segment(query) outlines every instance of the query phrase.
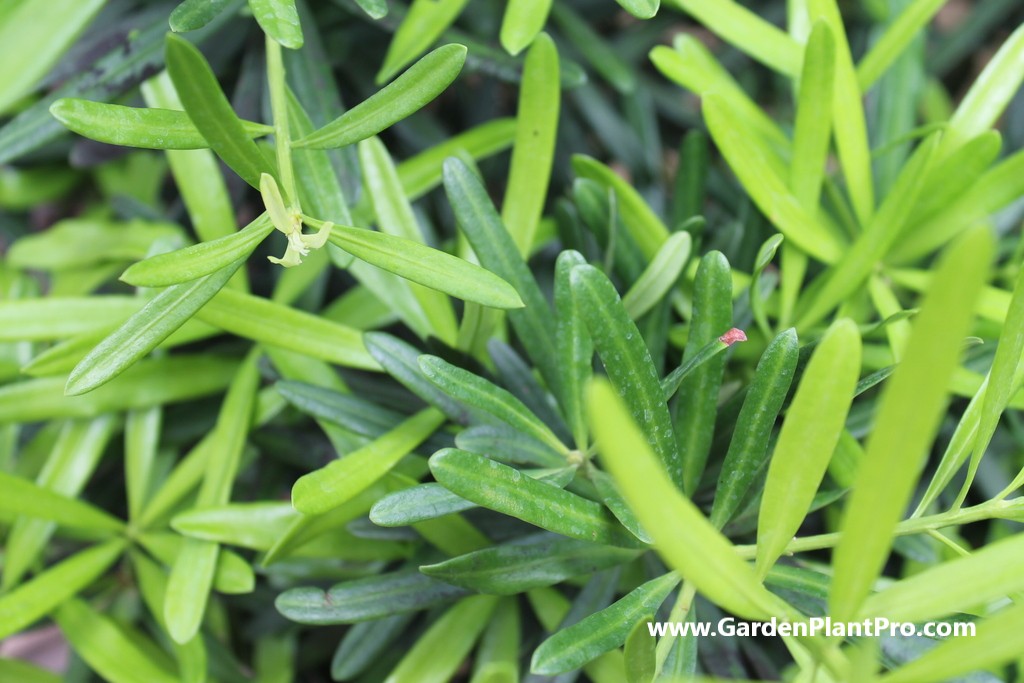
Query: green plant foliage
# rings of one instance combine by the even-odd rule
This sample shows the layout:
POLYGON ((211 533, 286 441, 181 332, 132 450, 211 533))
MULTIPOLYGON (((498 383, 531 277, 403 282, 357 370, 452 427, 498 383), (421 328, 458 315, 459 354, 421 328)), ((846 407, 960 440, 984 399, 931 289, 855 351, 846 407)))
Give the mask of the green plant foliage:
POLYGON ((358 682, 363 683, 646 683, 777 680, 805 683, 1012 681, 1021 679, 1024 497, 1024 241, 1024 9, 1019 1, 839 0, 177 0, 0 1, 0 559, 0 681, 358 682), (39 642, 72 651, 67 664, 19 659, 39 642), (830 633, 801 631, 827 617, 830 633))

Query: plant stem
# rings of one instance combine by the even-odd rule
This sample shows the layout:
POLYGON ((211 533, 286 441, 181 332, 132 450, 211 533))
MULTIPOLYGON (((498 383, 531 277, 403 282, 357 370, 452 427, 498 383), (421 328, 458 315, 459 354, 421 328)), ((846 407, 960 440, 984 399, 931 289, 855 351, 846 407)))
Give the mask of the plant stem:
POLYGON ((296 212, 301 211, 291 156, 291 139, 289 125, 287 90, 281 45, 267 35, 266 42, 267 74, 273 120, 275 131, 275 143, 278 172, 289 207, 296 212))

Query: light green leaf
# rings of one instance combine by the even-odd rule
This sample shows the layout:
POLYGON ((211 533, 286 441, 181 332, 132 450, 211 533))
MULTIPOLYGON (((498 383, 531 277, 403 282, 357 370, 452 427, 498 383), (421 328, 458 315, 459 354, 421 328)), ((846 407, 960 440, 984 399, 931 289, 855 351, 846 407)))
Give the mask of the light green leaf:
MULTIPOLYGON (((50 113, 71 131, 90 139, 110 144, 136 148, 179 150, 207 149, 210 145, 185 112, 168 109, 129 107, 75 98, 62 98, 50 105, 50 113)), ((262 137, 273 132, 272 126, 242 120, 242 124, 249 138, 262 137)))
MULTIPOLYGON (((384 233, 422 243, 424 239, 411 205, 405 194, 390 155, 382 142, 377 138, 370 138, 359 143, 359 156, 365 187, 373 205, 378 227, 384 233)), ((454 346, 458 336, 458 326, 450 301, 441 292, 413 283, 410 288, 431 327, 432 333, 447 344, 454 346)))
POLYGON ((945 4, 945 0, 915 0, 901 11, 899 16, 889 25, 879 39, 875 42, 857 65, 856 72, 859 87, 862 92, 867 92, 882 76, 907 48, 919 32, 928 25, 931 20, 945 4))
POLYGON ((262 501, 249 503, 236 503, 212 507, 194 508, 178 514, 171 521, 171 528, 188 537, 263 551, 269 550, 300 514, 288 503, 262 501))
POLYGON ((411 417, 387 433, 363 447, 324 467, 300 478, 292 488, 292 503, 296 510, 304 514, 322 514, 346 502, 382 477, 440 426, 444 420, 443 414, 434 409, 426 409, 411 417))
POLYGON ((75 298, 58 298, 54 297, 6 300, 0 301, 0 341, 50 341, 104 330, 116 325, 139 311, 143 304, 137 297, 110 295, 75 298))
POLYGON ((279 304, 263 298, 224 289, 198 311, 197 318, 233 334, 349 367, 371 370, 378 370, 378 365, 366 351, 359 331, 300 310, 279 304))
POLYGON ((656 611, 660 605, 679 582, 679 577, 672 572, 643 584, 610 606, 587 616, 575 624, 557 632, 546 640, 535 650, 531 660, 531 671, 536 674, 552 675, 577 669, 602 654, 623 644, 639 619, 656 611))
MULTIPOLYGON (((515 56, 531 44, 543 28, 552 4, 552 0, 509 0, 504 13, 500 33, 500 41, 505 50, 515 56)), ((551 82, 555 83, 557 91, 558 76, 548 74, 551 82)))
MULTIPOLYGON (((97 532, 103 536, 119 532, 124 528, 124 523, 108 513, 86 502, 53 491, 11 474, 0 472, 0 487, 5 492, 0 504, 0 510, 15 515, 20 515, 49 521, 65 527, 97 532)), ((10 549, 8 545, 8 563, 10 560, 10 549)))
POLYGON ((211 69, 201 52, 185 39, 170 33, 166 39, 165 57, 168 71, 189 118, 219 157, 251 186, 258 188, 261 173, 273 173, 266 159, 249 136, 241 121, 235 113, 211 69))
POLYGON ((805 369, 788 411, 770 461, 758 518, 757 571, 763 578, 801 526, 810 508, 843 430, 853 397, 860 369, 861 341, 856 324, 847 317, 832 324, 818 343, 805 369))
POLYGON ((112 540, 102 544, 86 549, 45 570, 29 581, 0 596, 0 638, 5 638, 24 629, 91 584, 106 573, 123 551, 125 544, 123 540, 112 540))
POLYGON ((413 241, 370 230, 341 226, 333 226, 329 240, 334 244, 361 260, 422 285, 464 300, 502 309, 521 308, 524 304, 513 287, 499 276, 472 263, 413 241))
POLYGON ((63 219, 43 232, 22 236, 11 245, 6 255, 7 263, 16 267, 49 270, 75 269, 105 263, 120 261, 132 261, 144 258, 157 241, 181 239, 181 227, 168 223, 155 223, 138 220, 125 223, 93 217, 63 219))
POLYGON ((871 164, 870 147, 862 102, 863 94, 859 85, 844 26, 836 0, 809 0, 809 9, 811 20, 823 20, 828 26, 834 41, 835 71, 833 91, 833 104, 834 134, 840 162, 854 211, 861 226, 866 226, 871 222, 875 208, 875 196, 871 164))
POLYGON ((780 73, 792 77, 798 74, 801 63, 800 47, 796 41, 782 31, 739 3, 732 1, 709 3, 698 0, 671 0, 674 4, 699 20, 702 25, 718 35, 733 46, 780 73))
POLYGON ((568 450, 555 434, 517 398, 506 390, 477 375, 451 364, 436 356, 420 356, 419 365, 425 376, 439 388, 463 403, 485 412, 521 433, 544 443, 557 452, 567 454, 568 450))
POLYGON ((426 630, 406 653, 387 679, 389 683, 446 683, 452 679, 484 629, 498 602, 497 598, 483 595, 465 598, 447 611, 426 630))
POLYGON ((50 377, 8 384, 0 387, 0 422, 30 422, 61 417, 93 417, 104 413, 143 408, 168 403, 191 400, 220 391, 226 386, 237 369, 237 364, 234 360, 214 355, 180 355, 140 362, 113 382, 83 396, 65 396, 64 391, 65 379, 61 377, 50 377))
POLYGON ((74 650, 93 670, 112 683, 134 683, 140 680, 150 681, 154 683, 177 683, 179 679, 168 656, 155 658, 154 653, 164 654, 156 645, 137 632, 129 633, 110 618, 96 611, 83 601, 75 599, 66 602, 58 609, 55 616, 57 623, 74 650))
POLYGON ((668 564, 696 586, 707 598, 733 613, 748 619, 764 620, 773 615, 779 616, 789 613, 789 608, 760 584, 752 567, 738 557, 732 544, 712 526, 695 505, 682 495, 648 445, 644 437, 614 389, 604 381, 595 380, 588 393, 588 414, 604 463, 640 522, 654 540, 655 547, 668 564))
POLYGON ((557 388, 559 392, 558 400, 575 442, 577 449, 586 449, 588 437, 582 402, 583 392, 593 373, 593 344, 571 289, 571 271, 575 266, 587 264, 580 252, 565 250, 558 255, 555 270, 554 297, 556 312, 556 344, 559 368, 561 372, 557 388))
POLYGON ((648 19, 654 17, 658 10, 660 5, 660 0, 616 0, 621 6, 634 16, 640 19, 648 19))
POLYGON ((232 0, 183 0, 171 13, 169 23, 171 30, 175 32, 186 32, 196 30, 205 26, 232 4, 232 0))
POLYGON ((799 357, 799 350, 796 331, 790 328, 771 341, 759 360, 738 417, 716 488, 710 519, 714 526, 721 529, 737 511, 766 460, 771 432, 792 382, 799 357))
POLYGON ((464 45, 450 44, 437 49, 425 56, 392 83, 330 123, 293 143, 296 148, 308 147, 319 149, 343 147, 371 137, 417 111, 434 99, 456 79, 466 59, 467 49, 464 45))
POLYGON ((568 579, 589 574, 628 562, 638 557, 638 551, 617 548, 545 534, 538 534, 450 559, 439 563, 420 566, 420 572, 454 585, 489 594, 514 595, 535 587, 552 585, 568 579))
POLYGON ((386 82, 430 47, 455 20, 466 5, 469 0, 413 0, 402 22, 391 41, 382 66, 375 79, 378 84, 386 82))
POLYGON ((937 155, 941 160, 966 142, 993 127, 1024 81, 1024 26, 1018 26, 993 57, 989 60, 981 74, 977 77, 950 120, 937 155))
POLYGON ((517 470, 479 455, 455 449, 444 449, 434 454, 430 460, 431 471, 439 483, 458 495, 482 506, 522 520, 539 527, 571 538, 624 547, 636 547, 639 542, 620 526, 602 505, 574 494, 527 477, 517 470))
MULTIPOLYGON (((539 34, 526 56, 517 111, 517 129, 501 216, 521 255, 528 257, 531 252, 538 225, 547 197, 554 156, 556 134, 558 126, 561 91, 558 78, 559 71, 558 54, 554 41, 546 34, 539 34)), ((502 30, 502 43, 513 55, 519 50, 510 48, 505 34, 510 14, 523 9, 542 19, 536 30, 542 26, 552 0, 512 0, 507 7, 502 30), (543 7, 528 7, 539 4, 543 7)), ((534 38, 532 34, 522 47, 534 38)))
POLYGON ((869 596, 859 613, 866 618, 881 616, 893 621, 918 622, 940 618, 958 612, 970 611, 974 607, 1019 592, 1024 586, 1024 573, 1021 560, 1024 547, 1024 534, 1017 534, 974 551, 969 555, 944 562, 898 582, 880 592, 869 596), (978 581, 977 576, 984 576, 984 581, 978 581))
POLYGON ((228 267, 237 261, 246 259, 273 230, 274 226, 265 213, 241 230, 220 238, 174 251, 153 256, 130 266, 120 277, 123 282, 140 287, 162 287, 190 281, 209 275, 228 267))
POLYGON ((951 680, 977 670, 991 668, 1018 657, 1024 645, 1024 605, 1016 604, 989 617, 978 625, 973 637, 957 637, 949 639, 910 663, 878 679, 882 683, 938 683, 951 680))
POLYGON ((260 26, 267 35, 282 46, 290 49, 297 50, 303 46, 303 36, 298 13, 294 0, 248 0, 249 7, 260 26))
POLYGON ((634 418, 642 422, 646 441, 653 447, 675 483, 681 486, 683 479, 682 463, 670 415, 650 353, 637 328, 625 311, 612 284, 602 272, 588 265, 574 267, 570 276, 573 295, 610 380, 629 407, 634 418))
POLYGON ((832 617, 839 620, 851 618, 858 610, 886 561, 892 540, 892 531, 904 511, 939 424, 951 375, 958 364, 963 338, 968 332, 975 300, 988 273, 992 254, 992 239, 987 230, 981 227, 970 232, 944 255, 920 312, 914 319, 904 358, 887 383, 846 510, 840 540, 834 551, 835 574, 830 595, 832 617))
POLYGON ((129 519, 136 522, 143 509, 143 505, 149 498, 152 476, 159 446, 163 413, 159 405, 142 410, 129 412, 125 421, 125 441, 124 446, 125 456, 124 475, 129 519))
POLYGON ((200 279, 170 287, 151 299, 143 308, 133 315, 120 327, 102 341, 77 365, 68 378, 64 393, 70 396, 77 396, 94 390, 115 378, 145 356, 189 319, 221 289, 236 270, 243 264, 239 260, 226 267, 200 279))
MULTIPOLYGON (((258 351, 254 350, 249 355, 232 382, 221 408, 209 447, 211 455, 205 464, 205 473, 195 505, 200 508, 227 504, 229 500, 252 419, 259 382, 258 351)), ((198 631, 204 614, 218 563, 219 546, 215 543, 191 538, 186 538, 172 567, 164 603, 164 615, 170 635, 175 642, 183 644, 192 639, 198 631)))
POLYGON ((13 2, 0 23, 0 60, 5 66, 0 77, 0 114, 6 114, 17 101, 31 93, 41 78, 53 67, 105 4, 103 0, 55 0, 45 3, 27 1, 13 2))
POLYGON ((751 138, 750 134, 730 109, 728 102, 717 94, 708 94, 703 99, 703 112, 712 137, 734 172, 759 208, 786 237, 790 241, 817 258, 829 264, 838 261, 844 249, 843 242, 838 235, 813 218, 794 195, 788 190, 787 181, 775 173, 764 146, 751 138))
POLYGON ((648 624, 655 620, 654 613, 641 617, 636 623, 624 642, 624 655, 626 667, 627 683, 653 683, 657 671, 656 650, 659 641, 652 637, 649 631, 648 624))
POLYGON ((692 238, 688 232, 678 232, 672 234, 661 246, 644 271, 622 298, 622 302, 632 320, 636 321, 661 301, 677 282, 690 256, 692 245, 692 238))
POLYGON ((820 20, 815 22, 806 46, 798 94, 797 111, 793 139, 793 154, 788 183, 794 195, 804 210, 814 216, 818 208, 821 189, 824 179, 832 129, 835 70, 835 45, 831 30, 826 22, 820 20))

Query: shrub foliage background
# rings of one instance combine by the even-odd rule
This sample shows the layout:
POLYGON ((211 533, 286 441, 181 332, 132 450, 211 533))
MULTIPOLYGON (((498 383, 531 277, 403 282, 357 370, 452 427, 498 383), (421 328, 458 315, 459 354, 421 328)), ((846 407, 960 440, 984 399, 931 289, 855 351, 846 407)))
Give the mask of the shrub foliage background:
MULTIPOLYGON (((158 681, 653 681, 704 677, 812 681, 1018 680, 1024 664, 1024 537, 1020 533, 1024 298, 1019 231, 1024 190, 1024 15, 1015 0, 764 1, 612 0, 215 1, 17 0, 0 5, 0 452, 0 638, 54 622, 74 652, 65 680, 158 681), (978 635, 939 642, 925 636, 742 638, 648 635, 648 621, 717 622, 724 614, 747 620, 974 621, 978 635)), ((49 681, 59 677, 22 661, 0 658, 0 680, 49 681)))

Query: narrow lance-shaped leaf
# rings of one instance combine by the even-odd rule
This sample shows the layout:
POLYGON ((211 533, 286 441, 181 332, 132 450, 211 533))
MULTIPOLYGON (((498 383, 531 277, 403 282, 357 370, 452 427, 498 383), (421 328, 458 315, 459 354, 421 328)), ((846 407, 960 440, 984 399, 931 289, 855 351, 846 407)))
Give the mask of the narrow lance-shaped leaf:
POLYGON ((391 41, 382 66, 375 79, 378 84, 386 82, 430 47, 455 20, 469 0, 413 0, 402 22, 391 41))
POLYGON ((0 487, 5 492, 0 502, 0 509, 7 513, 51 521, 61 526, 98 532, 104 535, 119 532, 124 526, 123 522, 110 514, 88 503, 60 494, 19 477, 0 471, 0 487))
POLYGON ((841 435, 852 400, 860 368, 861 343, 859 331, 852 320, 845 318, 834 323, 819 342, 806 368, 788 411, 770 462, 758 519, 757 569, 762 578, 782 553, 801 525, 811 505, 841 435))
POLYGON ((918 32, 924 28, 944 5, 946 0, 916 0, 907 5, 896 19, 887 28, 857 65, 856 72, 859 87, 865 93, 876 83, 895 61, 907 48, 918 32))
MULTIPOLYGON (((219 413, 206 465, 205 474, 196 502, 199 507, 223 505, 229 500, 252 418, 259 381, 258 361, 259 353, 255 349, 249 355, 230 386, 219 413)), ((208 541, 186 538, 172 568, 165 597, 164 614, 169 633, 176 642, 183 644, 192 639, 198 631, 204 614, 217 565, 219 545, 208 541)))
POLYGON ((1018 657, 1024 644, 1024 605, 1014 604, 987 618, 979 625, 971 637, 959 637, 949 638, 914 661, 880 678, 880 683, 938 683, 951 680, 981 669, 993 668, 1018 657))
POLYGON ((527 477, 517 470, 481 456, 456 449, 444 449, 434 454, 430 460, 431 470, 438 482, 456 494, 480 505, 517 518, 544 529, 572 538, 625 547, 636 547, 640 544, 619 525, 603 506, 592 501, 527 477))
POLYGON ((830 28, 826 22, 820 20, 815 22, 806 46, 798 96, 796 121, 794 128, 793 157, 790 169, 789 185, 800 204, 812 215, 817 210, 821 188, 824 178, 832 128, 835 69, 835 47, 830 28))
POLYGON ((592 614, 575 624, 559 631, 542 643, 534 652, 531 662, 531 669, 534 673, 550 675, 575 670, 600 655, 623 644, 639 619, 656 611, 679 582, 679 577, 672 572, 643 584, 607 608, 592 614))
POLYGON ((716 3, 705 3, 698 0, 673 0, 675 4, 696 18, 706 27, 740 50, 769 67, 787 76, 796 76, 800 65, 800 50, 796 41, 750 9, 736 2, 716 3))
POLYGON ((669 413, 650 353, 637 328, 626 312, 613 285, 603 273, 588 264, 573 268, 571 275, 571 288, 598 354, 613 385, 629 406, 634 417, 642 422, 647 442, 653 447, 675 483, 681 487, 683 480, 683 467, 669 413))
POLYGON ((969 330, 975 300, 987 275, 992 253, 992 238, 984 227, 971 231, 944 255, 920 312, 914 319, 904 359, 892 375, 882 396, 875 423, 847 506, 839 542, 834 552, 835 572, 830 597, 831 611, 834 619, 849 619, 855 614, 885 563, 892 540, 892 531, 904 510, 940 421, 950 377, 958 363, 963 338, 969 330))
POLYGON ((199 50, 186 40, 170 33, 166 40, 166 59, 168 72, 190 119, 218 156, 251 186, 258 188, 260 175, 272 172, 268 163, 250 137, 227 99, 209 65, 199 50))
POLYGON ((743 618, 760 620, 788 614, 789 608, 760 584, 752 567, 739 558, 732 544, 712 526, 696 506, 681 494, 657 459, 614 389, 604 381, 595 380, 588 393, 588 413, 593 431, 597 438, 603 462, 618 484, 623 495, 644 527, 654 540, 655 547, 666 561, 710 600, 743 618))
POLYGON ((124 549, 124 541, 112 540, 103 544, 86 549, 41 572, 31 580, 4 594, 0 599, 0 638, 5 638, 24 629, 91 584, 103 575, 114 563, 124 549))
POLYGON ((737 511, 766 459, 771 431, 790 387, 799 357, 799 349, 795 330, 790 328, 773 339, 761 356, 739 415, 722 467, 722 473, 717 483, 710 519, 717 528, 722 528, 737 511))
MULTIPOLYGON (((713 439, 718 397, 725 365, 724 355, 717 355, 696 369, 682 382, 674 411, 675 418, 674 427, 683 468, 683 485, 687 495, 692 495, 700 484, 713 439)), ((701 259, 695 279, 693 301, 693 312, 684 356, 690 357, 732 327, 732 281, 729 263, 721 252, 711 251, 701 259)))
POLYGON ((944 562, 898 582, 878 593, 871 595, 865 602, 860 613, 866 618, 880 616, 896 621, 920 622, 971 609, 973 605, 983 604, 1020 591, 1024 585, 1024 574, 1021 560, 1024 536, 1018 534, 981 548, 968 555, 944 562), (985 576, 985 581, 977 581, 977 576, 985 576))
POLYGON ((129 369, 113 383, 99 388, 83 396, 67 396, 64 392, 65 381, 63 377, 49 377, 8 384, 0 387, 0 422, 30 422, 67 417, 95 417, 104 413, 135 409, 195 399, 221 390, 227 385, 237 368, 237 362, 230 358, 209 354, 197 355, 178 355, 144 361, 129 369))
MULTIPOLYGON (((510 165, 508 182, 502 206, 502 221, 512 236, 522 256, 529 257, 538 225, 546 201, 553 162, 559 115, 561 91, 558 78, 559 71, 558 54, 554 41, 546 34, 540 34, 527 54, 521 85, 517 115, 517 131, 510 165)), ((502 30, 502 41, 511 52, 516 53, 506 44, 505 29, 510 14, 520 5, 537 5, 537 0, 513 0, 507 7, 502 30)), ((530 11, 535 18, 540 14, 543 20, 548 7, 533 7, 530 11)), ((541 0, 540 4, 550 6, 550 0, 541 0)))
POLYGON ((636 87, 636 75, 630 64, 612 47, 607 39, 599 34, 573 8, 561 3, 555 3, 550 12, 560 32, 583 56, 592 67, 619 92, 624 95, 633 92, 636 87))
POLYGON ((555 360, 554 325, 548 304, 526 262, 521 258, 511 237, 501 221, 481 181, 464 162, 456 158, 450 158, 444 162, 444 183, 446 192, 460 228, 466 236, 482 265, 512 285, 524 304, 524 309, 510 311, 508 315, 518 337, 549 387, 556 387, 560 373, 555 360))
POLYGON ((183 0, 171 13, 169 23, 171 30, 175 32, 186 32, 196 30, 206 25, 213 19, 231 5, 233 0, 183 0))
MULTIPOLYGON (((377 138, 370 138, 359 143, 359 155, 365 186, 371 199, 377 219, 378 228, 383 232, 415 241, 423 242, 424 238, 391 157, 383 143, 377 138)), ((436 336, 450 346, 456 343, 458 326, 450 300, 441 292, 413 284, 410 288, 436 336)))
POLYGON ((621 6, 634 16, 640 19, 648 19, 654 17, 660 6, 660 0, 616 0, 621 6))
POLYGON ((967 476, 955 506, 962 504, 972 483, 981 459, 987 449, 996 430, 1000 417, 1009 404, 1011 398, 1020 387, 1020 376, 1023 368, 1021 361, 1024 350, 1024 268, 1018 275, 991 367, 987 379, 977 432, 975 437, 967 476))
POLYGON ((460 72, 466 58, 467 48, 463 45, 449 44, 435 50, 422 58, 400 77, 366 100, 322 128, 294 142, 296 148, 309 147, 320 149, 343 147, 371 137, 417 111, 435 98, 454 81, 460 72))
POLYGON ((623 223, 639 247, 645 258, 652 259, 669 235, 668 229, 637 191, 627 182, 607 166, 585 155, 575 155, 572 159, 573 170, 578 176, 596 182, 603 187, 614 192, 623 223))
POLYGON ((366 351, 357 330, 298 309, 275 303, 267 299, 224 289, 197 312, 197 317, 205 322, 236 335, 345 366, 377 371, 378 365, 366 351))
POLYGON ((198 279, 227 267, 241 259, 246 259, 267 236, 273 231, 274 227, 266 214, 262 214, 243 229, 223 237, 167 253, 156 255, 130 266, 120 277, 123 282, 140 287, 162 287, 198 279))
POLYGON ((677 282, 690 256, 692 245, 692 238, 688 232, 678 232, 672 234, 661 246, 647 267, 622 298, 622 302, 632 320, 637 320, 663 299, 677 282))
POLYGON ((335 225, 331 230, 330 241, 361 260, 420 284, 465 300, 496 308, 507 309, 523 307, 523 302, 513 287, 500 276, 472 263, 413 241, 370 230, 335 225))
POLYGON ((942 145, 937 156, 944 158, 967 141, 981 134, 994 125, 1024 81, 1024 25, 1016 28, 975 81, 950 120, 942 141, 942 145))
POLYGON ((706 94, 703 99, 703 112, 712 137, 732 169, 759 208, 790 241, 817 258, 828 263, 836 262, 842 253, 843 243, 839 236, 815 220, 789 191, 785 181, 774 172, 771 162, 759 141, 754 141, 730 108, 727 101, 717 94, 706 94))
POLYGON ((410 418, 379 438, 345 457, 300 478, 292 488, 292 502, 296 509, 305 514, 322 514, 346 502, 383 476, 402 458, 408 454, 444 422, 443 414, 434 409, 427 409, 410 418))
POLYGON ((29 94, 43 76, 49 71, 103 7, 103 0, 54 0, 48 3, 14 2, 0 24, 0 59, 5 65, 0 81, 0 114, 6 114, 17 101, 29 94))
POLYGON ((149 494, 160 437, 163 413, 161 407, 153 407, 142 410, 128 412, 125 423, 125 457, 124 474, 129 519, 137 522, 145 501, 149 500, 149 494))
MULTIPOLYGON (((552 0, 510 0, 507 5, 503 17, 500 34, 500 41, 503 47, 512 55, 516 55, 532 43, 537 35, 543 28, 552 4, 552 0)), ((553 83, 557 84, 558 80, 557 76, 550 76, 553 83)))
MULTIPOLYGON (((210 144, 185 112, 168 109, 150 108, 137 108, 91 101, 77 98, 62 98, 53 103, 49 112, 71 131, 90 139, 109 144, 135 148, 177 150, 190 150, 208 148, 210 144)), ((271 126, 243 120, 242 125, 249 138, 265 136, 274 130, 271 126)))
MULTIPOLYGON (((64 424, 37 478, 38 485, 56 493, 69 497, 79 495, 93 475, 106 448, 119 426, 119 420, 113 415, 104 415, 90 420, 70 421, 64 424)), ((33 566, 46 547, 53 533, 55 525, 40 519, 19 518, 12 523, 7 536, 1 589, 7 590, 17 583, 33 566)))
POLYGON ((573 577, 587 574, 631 561, 638 556, 638 551, 599 545, 579 540, 562 538, 548 534, 539 534, 498 546, 487 548, 441 562, 420 567, 420 572, 449 583, 485 593, 501 595, 514 595, 534 587, 552 585, 573 577))
POLYGON ((506 390, 477 375, 449 363, 435 356, 424 355, 420 357, 419 364, 424 373, 434 384, 457 400, 486 412, 510 426, 517 431, 530 436, 546 444, 557 452, 568 453, 568 449, 561 442, 556 435, 517 398, 506 390))
POLYGON ((416 567, 337 584, 326 591, 315 587, 302 587, 289 589, 280 594, 275 601, 275 607, 285 618, 303 624, 331 624, 354 623, 430 608, 470 594, 466 589, 450 585, 421 574, 416 567))
POLYGON ((491 596, 478 595, 465 598, 452 607, 433 623, 406 653, 387 679, 391 683, 443 683, 452 679, 481 634, 496 606, 499 599, 491 596))
POLYGON ((295 0, 248 0, 249 7, 260 26, 267 35, 282 46, 290 49, 297 50, 303 46, 303 36, 295 0))
POLYGON ((219 291, 242 264, 241 259, 198 280, 169 287, 155 297, 114 332, 97 345, 75 368, 69 376, 65 390, 68 395, 79 395, 91 391, 115 378, 148 353, 190 318, 219 291))
POLYGON ((131 683, 141 679, 155 683, 173 683, 180 680, 174 673, 171 660, 165 656, 158 659, 153 654, 164 655, 163 651, 139 633, 129 634, 113 620, 96 611, 83 601, 74 599, 63 604, 55 614, 57 623, 75 651, 90 667, 112 683, 131 683))
POLYGON ((565 250, 556 259, 554 294, 556 310, 556 346, 561 374, 558 386, 560 407, 579 450, 587 446, 587 431, 583 409, 583 392, 593 372, 593 344, 576 301, 572 294, 570 277, 573 267, 587 263, 582 255, 575 251, 565 250))
POLYGON ((862 226, 866 226, 874 215, 875 197, 868 137, 862 99, 863 94, 859 86, 844 26, 836 0, 810 0, 809 9, 812 19, 823 20, 828 24, 834 42, 835 72, 833 91, 833 104, 834 130, 839 157, 850 198, 858 220, 862 226))

